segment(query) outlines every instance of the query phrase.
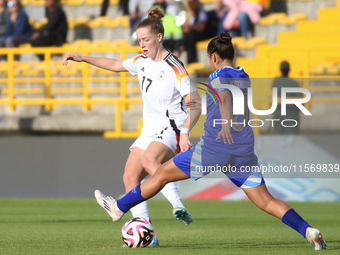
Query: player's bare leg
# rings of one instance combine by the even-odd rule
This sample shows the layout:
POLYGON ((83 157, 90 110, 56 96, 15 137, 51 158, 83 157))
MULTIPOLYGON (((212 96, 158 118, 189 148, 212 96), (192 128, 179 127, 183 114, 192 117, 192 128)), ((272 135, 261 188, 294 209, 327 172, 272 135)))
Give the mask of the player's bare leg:
POLYGON ((314 246, 315 250, 327 249, 327 245, 318 229, 313 228, 306 222, 288 205, 284 202, 280 200, 274 198, 269 192, 265 184, 259 186, 247 189, 243 189, 245 193, 252 202, 261 209, 266 212, 280 219, 284 223, 292 228, 298 232, 310 242, 314 246))
MULTIPOLYGON (((164 144, 160 142, 155 141, 150 143, 143 156, 142 160, 142 164, 144 168, 150 175, 154 174, 157 168, 161 166, 161 164, 171 159, 174 155, 170 148, 164 144)), ((173 206, 173 214, 177 219, 182 221, 186 225, 190 224, 193 220, 190 214, 183 204, 179 195, 176 183, 172 182, 165 185, 161 192, 168 200, 173 206)))
MULTIPOLYGON (((144 169, 141 163, 143 155, 145 151, 135 145, 130 154, 126 163, 125 170, 123 177, 123 179, 126 191, 127 193, 131 190, 147 176, 148 174, 144 169)), ((150 220, 148 207, 148 203, 149 202, 145 201, 130 209, 131 210, 133 217, 141 217, 150 220)), ((152 241, 148 247, 159 246, 159 240, 155 234, 152 241)), ((125 244, 123 247, 127 247, 125 244)))
POLYGON ((243 190, 250 200, 258 207, 264 211, 280 219, 281 220, 283 216, 291 207, 289 206, 284 202, 280 200, 276 199, 269 193, 265 184, 259 186, 251 188, 247 188, 243 189, 243 190))
POLYGON ((167 162, 159 167, 153 176, 141 184, 139 184, 135 187, 128 193, 122 198, 116 201, 111 197, 106 196, 98 190, 95 191, 95 196, 97 201, 105 211, 109 214, 113 221, 117 221, 121 219, 125 213, 129 210, 134 206, 154 196, 169 182, 187 179, 189 178, 185 173, 178 169, 172 159, 167 162))
POLYGON ((134 146, 127 160, 125 167, 123 178, 124 183, 126 192, 128 192, 131 190, 147 176, 148 174, 144 169, 141 163, 142 162, 142 158, 145 151, 140 148, 136 146, 134 146))
POLYGON ((154 175, 144 182, 142 183, 140 187, 141 191, 141 195, 146 199, 148 199, 152 197, 158 193, 167 183, 177 181, 188 179, 189 177, 174 164, 172 159, 160 166, 154 174, 154 175))

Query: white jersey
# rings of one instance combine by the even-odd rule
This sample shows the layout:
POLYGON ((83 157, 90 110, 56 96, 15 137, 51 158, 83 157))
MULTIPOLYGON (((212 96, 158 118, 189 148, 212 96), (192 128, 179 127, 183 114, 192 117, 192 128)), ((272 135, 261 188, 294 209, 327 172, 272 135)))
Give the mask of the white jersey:
POLYGON ((124 68, 129 71, 133 76, 138 75, 143 101, 143 125, 142 134, 148 136, 153 135, 166 127, 171 127, 177 134, 184 124, 188 116, 188 110, 184 103, 184 96, 196 90, 187 73, 182 62, 170 52, 161 62, 155 62, 149 58, 144 54, 140 54, 130 59, 124 60, 123 63, 124 68))

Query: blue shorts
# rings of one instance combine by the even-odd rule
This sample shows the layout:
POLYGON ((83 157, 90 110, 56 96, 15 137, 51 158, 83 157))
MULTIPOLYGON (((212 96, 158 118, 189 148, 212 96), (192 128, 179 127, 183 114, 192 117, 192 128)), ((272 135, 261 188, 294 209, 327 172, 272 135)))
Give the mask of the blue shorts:
POLYGON ((258 160, 256 155, 254 154, 250 156, 237 156, 224 153, 217 153, 208 149, 206 146, 204 148, 200 142, 196 144, 189 150, 180 153, 173 158, 174 164, 182 171, 192 179, 196 180, 212 172, 222 172, 237 186, 243 188, 249 188, 256 187, 265 183, 258 165, 258 160))

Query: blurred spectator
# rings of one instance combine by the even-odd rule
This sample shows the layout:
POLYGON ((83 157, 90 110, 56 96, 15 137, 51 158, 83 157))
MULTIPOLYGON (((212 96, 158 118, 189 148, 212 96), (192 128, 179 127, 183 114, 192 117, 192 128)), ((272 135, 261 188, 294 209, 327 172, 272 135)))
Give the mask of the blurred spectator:
POLYGON ((247 38, 247 35, 249 30, 250 22, 255 25, 259 21, 261 16, 263 16, 268 13, 267 9, 269 5, 270 0, 222 0, 220 9, 223 14, 220 14, 221 18, 218 31, 218 35, 225 31, 229 31, 233 37, 238 36, 237 30, 240 30, 240 35, 247 38))
MULTIPOLYGON (((67 19, 65 13, 59 3, 59 0, 45 0, 46 16, 48 20, 47 24, 38 31, 33 34, 31 38, 31 45, 34 47, 40 47, 53 46, 53 45, 57 46, 61 46, 66 40, 68 29, 67 19)), ((39 60, 41 61, 44 59, 44 55, 38 55, 39 60)))
POLYGON ((187 52, 187 61, 189 63, 198 62, 196 43, 202 40, 207 39, 204 33, 206 27, 207 21, 207 15, 201 7, 198 0, 188 0, 189 7, 192 13, 190 17, 188 22, 183 27, 185 48, 187 52))
MULTIPOLYGON (((281 113, 281 104, 278 104, 276 111, 274 113, 274 119, 280 120, 275 122, 274 129, 275 134, 299 134, 299 125, 300 119, 299 115, 300 111, 296 105, 290 104, 286 105, 286 115, 282 116, 281 113), (297 121, 297 126, 293 127, 283 127, 280 122, 285 119, 292 119, 297 121)), ((286 61, 282 61, 280 65, 280 69, 282 76, 279 78, 275 78, 272 85, 273 88, 276 87, 278 91, 278 98, 282 97, 281 96, 281 88, 295 88, 299 87, 298 83, 294 80, 288 77, 290 70, 290 64, 286 61)), ((296 97, 302 97, 302 93, 287 93, 287 98, 296 97)))
POLYGON ((287 8, 287 1, 277 0, 271 0, 270 2, 269 13, 286 13, 286 15, 288 11, 287 8))
POLYGON ((5 19, 7 12, 7 4, 5 0, 0 0, 0 36, 4 36, 5 32, 5 19))
POLYGON ((216 15, 219 20, 217 31, 216 37, 217 36, 218 36, 222 33, 226 31, 223 26, 223 22, 227 14, 229 9, 223 4, 223 0, 216 0, 215 3, 215 11, 216 15))
MULTIPOLYGON (((119 8, 122 12, 123 15, 129 15, 129 10, 128 8, 129 4, 129 0, 119 0, 119 8)), ((101 8, 100 16, 106 16, 108 7, 109 7, 109 1, 111 0, 103 0, 101 7, 101 8)))
POLYGON ((152 6, 155 0, 129 0, 129 8, 130 24, 131 32, 133 32, 134 28, 135 25, 141 20, 144 15, 147 15, 148 11, 152 6))
POLYGON ((166 13, 167 8, 167 4, 166 0, 156 0, 153 6, 154 7, 158 7, 164 10, 165 14, 163 18, 162 18, 164 29, 164 31, 163 46, 171 51, 175 56, 179 57, 180 49, 183 37, 182 28, 176 25, 176 23, 175 16, 166 13))
POLYGON ((30 26, 28 21, 28 17, 21 5, 20 1, 16 0, 12 0, 7 3, 8 11, 5 18, 5 32, 4 36, 0 37, 0 47, 16 47, 23 43, 29 42, 33 31, 30 26))

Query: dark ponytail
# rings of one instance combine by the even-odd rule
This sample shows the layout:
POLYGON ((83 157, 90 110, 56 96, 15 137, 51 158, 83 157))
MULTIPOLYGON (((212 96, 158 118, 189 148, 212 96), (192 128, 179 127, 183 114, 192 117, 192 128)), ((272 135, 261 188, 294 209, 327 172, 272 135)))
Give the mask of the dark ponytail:
POLYGON ((210 55, 213 53, 217 53, 220 58, 223 59, 227 59, 231 61, 234 59, 234 48, 232 42, 232 38, 229 33, 225 32, 223 33, 211 40, 208 46, 207 51, 208 55, 210 55))

